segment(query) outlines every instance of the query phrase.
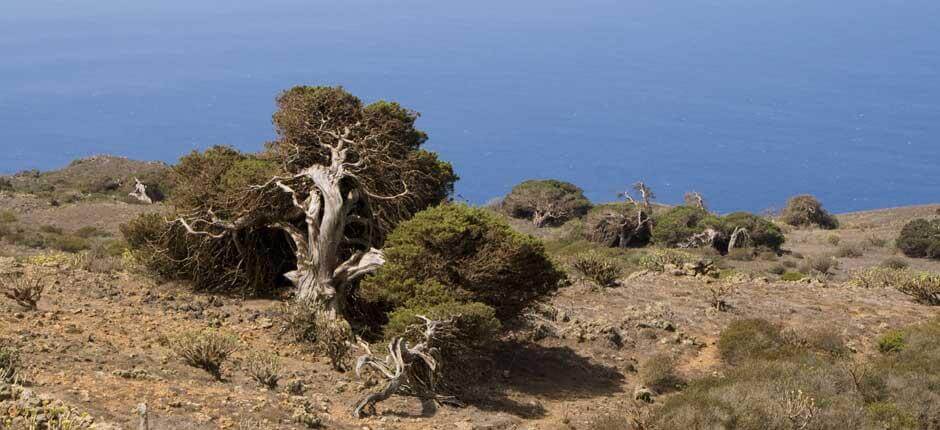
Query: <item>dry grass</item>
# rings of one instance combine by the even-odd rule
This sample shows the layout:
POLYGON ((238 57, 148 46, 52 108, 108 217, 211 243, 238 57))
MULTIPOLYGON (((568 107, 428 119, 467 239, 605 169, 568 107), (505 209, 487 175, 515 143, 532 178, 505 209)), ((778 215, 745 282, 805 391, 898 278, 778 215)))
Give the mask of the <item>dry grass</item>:
POLYGON ((172 339, 171 346, 178 356, 188 365, 205 370, 218 380, 222 380, 222 366, 238 348, 238 338, 231 334, 209 329, 188 331, 172 339))

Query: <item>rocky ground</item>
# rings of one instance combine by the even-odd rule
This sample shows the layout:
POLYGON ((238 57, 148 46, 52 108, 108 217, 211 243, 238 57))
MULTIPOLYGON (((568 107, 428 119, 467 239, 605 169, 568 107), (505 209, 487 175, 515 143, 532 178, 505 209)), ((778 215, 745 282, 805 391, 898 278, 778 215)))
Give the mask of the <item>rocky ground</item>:
MULTIPOLYGON (((913 217, 936 214, 937 205, 840 215, 843 227, 836 231, 798 230, 787 231, 789 255, 776 260, 721 260, 738 273, 734 279, 721 281, 672 273, 638 272, 625 276, 617 287, 600 289, 585 282, 575 282, 531 314, 529 320, 499 341, 490 355, 476 358, 489 362, 463 408, 442 407, 429 411, 417 400, 396 398, 379 404, 378 416, 360 420, 350 417, 351 406, 371 384, 351 372, 335 373, 324 358, 280 335, 279 299, 248 299, 195 294, 184 285, 156 282, 129 264, 113 270, 90 272, 71 255, 41 256, 46 253, 6 244, 0 253, 0 273, 25 272, 50 282, 36 311, 28 311, 7 300, 0 300, 0 339, 20 348, 27 365, 20 386, 0 385, 0 427, 23 425, 40 413, 47 422, 66 416, 104 429, 139 428, 139 405, 146 404, 149 429, 299 429, 316 427, 346 429, 589 429, 598 417, 632 409, 641 371, 648 358, 664 353, 679 358, 679 373, 688 378, 709 374, 717 364, 716 338, 720 329, 736 318, 762 317, 801 332, 829 328, 843 336, 856 354, 869 355, 876 334, 937 315, 937 309, 915 303, 907 296, 889 289, 864 289, 846 284, 853 271, 895 256, 920 269, 940 271, 940 263, 902 258, 879 239, 892 240, 904 222, 913 217), (218 326, 239 336, 239 349, 218 382, 204 371, 185 365, 170 349, 168 339, 186 330, 218 326), (838 259, 840 264, 829 277, 816 282, 784 282, 766 272, 770 266, 798 256, 829 255, 848 243, 860 246, 863 255, 838 259), (280 387, 270 391, 249 378, 242 368, 244 359, 254 351, 277 352, 283 367, 280 387), (723 297, 726 307, 719 311, 710 302, 712 286, 732 282, 735 290, 723 297)), ((117 234, 117 225, 143 211, 161 209, 115 201, 81 201, 54 207, 28 196, 0 197, 0 208, 14 212, 20 223, 55 224, 72 231, 90 225, 117 234)))

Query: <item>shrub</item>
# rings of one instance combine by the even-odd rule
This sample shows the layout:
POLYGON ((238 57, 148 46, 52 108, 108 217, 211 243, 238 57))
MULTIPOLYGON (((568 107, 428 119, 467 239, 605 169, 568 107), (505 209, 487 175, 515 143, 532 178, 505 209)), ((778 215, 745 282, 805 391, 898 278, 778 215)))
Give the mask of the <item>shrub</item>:
POLYGON ((17 378, 21 365, 21 360, 19 350, 13 346, 0 345, 0 383, 16 383, 18 378, 17 378))
POLYGON ((639 259, 638 264, 646 270, 661 272, 665 270, 666 266, 671 265, 678 267, 682 267, 685 263, 694 263, 701 259, 689 252, 670 249, 655 249, 650 252, 645 254, 639 259))
POLYGON ((795 268, 799 265, 796 261, 792 260, 784 260, 781 264, 785 267, 789 269, 795 268))
POLYGON ((887 246, 888 240, 877 236, 872 235, 865 238, 866 243, 873 247, 882 248, 887 246))
POLYGON ((861 249, 855 245, 846 244, 839 247, 836 252, 835 255, 840 258, 858 258, 863 256, 863 253, 861 249))
POLYGON ((546 225, 558 225, 570 219, 580 217, 586 214, 591 207, 591 203, 583 194, 582 190, 576 186, 566 182, 551 179, 547 180, 528 180, 514 187, 502 202, 502 209, 511 217, 531 220, 536 227, 542 227, 546 225))
POLYGON ((775 359, 789 355, 793 352, 787 343, 779 327, 763 319, 744 319, 731 322, 721 333, 718 342, 718 347, 721 358, 729 363, 738 363, 748 359, 775 359))
POLYGON ((806 276, 805 274, 800 272, 794 271, 787 271, 781 275, 781 281, 794 282, 803 280, 806 276))
POLYGON ((213 330, 201 330, 187 331, 172 339, 171 346, 176 353, 188 365, 205 370, 217 380, 222 380, 222 366, 238 348, 238 338, 231 334, 213 330))
POLYGON ((741 261, 753 261, 755 258, 755 250, 752 248, 736 248, 728 250, 727 257, 732 260, 741 261))
POLYGON ((648 244, 651 238, 651 232, 649 219, 650 215, 641 205, 630 202, 618 202, 605 204, 596 206, 589 210, 584 220, 583 230, 586 239, 610 247, 618 247, 622 248, 644 246, 648 244))
POLYGON ((915 219, 906 224, 902 229, 899 236, 896 241, 897 246, 906 256, 914 258, 921 258, 925 257, 929 258, 940 259, 940 219, 927 220, 925 219, 915 219))
POLYGON ((904 347, 904 333, 899 330, 893 330, 884 334, 878 338, 878 350, 883 353, 900 352, 904 347))
POLYGON ((781 218, 786 224, 799 227, 816 226, 826 229, 834 229, 838 227, 838 220, 827 212, 816 198, 810 195, 798 195, 789 199, 782 213, 781 218))
POLYGON ((55 235, 60 235, 64 234, 64 230, 60 227, 52 225, 43 225, 38 228, 39 232, 55 235))
POLYGON ((45 284, 41 278, 32 277, 24 275, 8 276, 4 279, 0 280, 0 285, 4 296, 14 301, 23 308, 30 310, 35 310, 45 288, 45 284))
POLYGON ((786 273, 787 269, 784 265, 780 264, 775 264, 771 266, 770 266, 767 271, 772 274, 777 275, 782 275, 786 273))
POLYGON ((352 334, 351 328, 348 323, 342 320, 329 318, 324 315, 320 308, 304 303, 295 303, 285 304, 281 310, 280 315, 283 322, 282 333, 286 333, 296 341, 311 344, 318 353, 327 357, 335 370, 344 371, 347 364, 352 334))
POLYGON ((911 296, 918 302, 927 305, 936 306, 940 305, 940 275, 929 273, 919 273, 906 277, 897 287, 898 291, 911 296))
POLYGON ((735 246, 745 246, 768 249, 774 251, 779 251, 781 246, 785 241, 785 236, 779 227, 772 222, 762 217, 746 212, 735 212, 722 217, 719 225, 723 236, 723 240, 719 245, 719 249, 723 251, 728 247, 728 243, 734 231, 739 228, 743 228, 747 233, 748 240, 744 243, 739 243, 735 246))
POLYGON ((93 226, 87 226, 80 228, 74 232, 74 235, 80 238, 87 239, 97 237, 105 237, 110 236, 110 233, 99 229, 93 226))
POLYGON ((652 242, 658 245, 666 247, 676 247, 688 241, 692 236, 702 232, 710 225, 718 226, 720 222, 718 218, 701 208, 685 206, 675 206, 653 217, 652 242))
POLYGON ((807 272, 814 271, 826 276, 832 273, 830 272, 838 268, 838 261, 833 256, 827 255, 820 255, 806 258, 803 265, 802 271, 807 272))
POLYGON ((519 315, 524 309, 561 286, 566 278, 548 257, 541 242, 534 238, 518 233, 502 220, 486 211, 457 204, 446 204, 420 212, 412 219, 401 224, 389 235, 385 248, 387 262, 374 276, 364 279, 358 295, 367 303, 382 309, 390 320, 385 330, 386 336, 400 335, 406 324, 416 321, 410 316, 422 312, 431 318, 455 317, 468 333, 489 334, 504 321, 519 315))
POLYGON ((278 356, 274 354, 262 352, 252 352, 246 359, 244 363, 244 370, 250 377, 263 386, 271 390, 275 390, 280 379, 280 361, 278 356))
POLYGON ((902 283, 904 279, 910 276, 909 272, 903 269, 884 267, 872 267, 853 273, 849 282, 854 285, 865 288, 895 288, 902 283))
POLYGON ((77 236, 65 235, 56 235, 48 238, 49 244, 51 248, 65 252, 74 253, 90 249, 91 245, 88 240, 77 236))
POLYGON ((583 276, 589 279, 599 286, 604 287, 615 286, 623 273, 622 268, 615 262, 608 258, 604 257, 598 253, 592 251, 579 254, 572 263, 572 267, 583 276))
POLYGON ((899 257, 889 257, 882 261, 880 264, 881 267, 893 269, 904 269, 908 267, 909 263, 905 260, 899 257))
POLYGON ((829 244, 834 246, 838 246, 841 241, 841 237, 835 234, 831 234, 827 236, 826 240, 829 244))
POLYGON ((657 354, 646 360, 640 368, 640 376, 642 384, 658 393, 665 393, 680 388, 684 381, 676 372, 676 361, 670 354, 657 354))
POLYGON ((0 224, 4 224, 13 223, 18 220, 16 214, 11 211, 7 210, 2 210, 0 213, 0 224))

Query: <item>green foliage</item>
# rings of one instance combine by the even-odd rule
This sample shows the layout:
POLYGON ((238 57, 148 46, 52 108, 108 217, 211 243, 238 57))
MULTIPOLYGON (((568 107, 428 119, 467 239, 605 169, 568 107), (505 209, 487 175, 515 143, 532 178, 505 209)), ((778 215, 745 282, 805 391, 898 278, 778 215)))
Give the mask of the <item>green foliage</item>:
POLYGON ((904 269, 910 266, 908 262, 902 258, 898 257, 888 257, 879 264, 882 267, 892 269, 904 269))
POLYGON ((183 333, 171 339, 171 346, 178 356, 188 365, 205 370, 218 380, 222 378, 222 366, 238 348, 239 342, 237 336, 219 331, 206 329, 189 331, 183 333))
POLYGON ((877 345, 878 345, 878 350, 883 353, 898 352, 903 351, 905 342, 904 332, 899 330, 892 330, 879 337, 877 345))
POLYGON ((727 248, 727 243, 734 231, 738 228, 742 228, 747 231, 749 239, 746 246, 757 248, 763 248, 775 251, 779 251, 781 246, 785 241, 785 236, 779 227, 772 222, 762 217, 746 212, 735 212, 722 217, 719 224, 722 236, 726 238, 722 248, 727 248))
POLYGON ((824 229, 837 229, 839 224, 838 220, 827 212, 816 198, 810 195, 798 195, 789 199, 781 215, 781 219, 787 224, 799 227, 817 226, 824 229))
POLYGON ((388 238, 386 249, 387 262, 375 275, 365 279, 360 286, 359 296, 368 303, 384 309, 390 321, 385 331, 387 336, 400 334, 407 324, 414 323, 413 315, 422 314, 440 318, 455 317, 471 327, 464 327, 470 333, 492 333, 499 323, 516 316, 525 308, 559 287, 566 278, 546 255, 543 245, 536 239, 516 232, 504 221, 484 210, 456 204, 448 204, 426 210, 400 225, 388 238))
POLYGON ((620 278, 623 274, 623 269, 613 260, 604 256, 597 252, 587 252, 577 255, 572 263, 572 267, 583 276, 592 281, 600 287, 608 287, 615 286, 620 278))
POLYGON ((245 371, 250 377, 263 386, 271 390, 276 389, 281 376, 280 373, 281 368, 279 358, 277 355, 265 352, 255 351, 246 358, 243 367, 245 371))
POLYGON ((897 287, 899 291, 912 297, 918 302, 927 305, 936 306, 940 306, 940 275, 925 272, 914 273, 902 279, 900 283, 897 287))
POLYGON ((774 264, 767 269, 768 273, 770 273, 776 275, 783 275, 787 272, 787 268, 784 265, 780 264, 774 264))
POLYGON ((906 256, 914 258, 927 258, 940 259, 940 218, 931 220, 921 219, 916 219, 909 222, 903 227, 898 238, 896 240, 896 245, 906 256))
POLYGON ((47 243, 51 248, 65 252, 74 253, 90 249, 92 244, 86 239, 81 237, 69 235, 53 235, 47 237, 47 243))
POLYGON ((595 206, 588 211, 584 220, 583 233, 585 238, 589 241, 602 244, 609 247, 618 247, 622 248, 644 246, 648 244, 651 238, 650 215, 642 205, 630 202, 619 202, 595 206))
POLYGON ((675 247, 687 241, 694 235, 702 232, 710 225, 719 225, 720 221, 717 217, 698 207, 676 206, 653 216, 652 242, 662 247, 675 247))
POLYGON ((584 216, 591 207, 591 203, 583 194, 582 190, 573 184, 552 179, 546 180, 527 180, 514 187, 503 201, 500 208, 511 217, 532 220, 537 227, 548 225, 558 225, 571 219, 584 216))

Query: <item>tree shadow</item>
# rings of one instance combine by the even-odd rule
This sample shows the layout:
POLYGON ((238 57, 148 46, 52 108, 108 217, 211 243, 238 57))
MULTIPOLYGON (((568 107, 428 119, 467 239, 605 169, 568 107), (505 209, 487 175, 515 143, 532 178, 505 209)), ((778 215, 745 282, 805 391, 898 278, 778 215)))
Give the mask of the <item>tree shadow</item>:
POLYGON ((460 372, 463 382, 459 395, 460 399, 468 404, 487 411, 503 412, 527 419, 543 417, 547 412, 537 399, 557 400, 567 400, 603 397, 622 392, 621 385, 625 376, 615 368, 595 362, 589 358, 579 355, 570 347, 548 347, 526 342, 508 340, 497 343, 493 349, 470 360, 472 364, 464 367, 460 372), (535 401, 521 402, 513 398, 519 396, 532 397, 535 401))

